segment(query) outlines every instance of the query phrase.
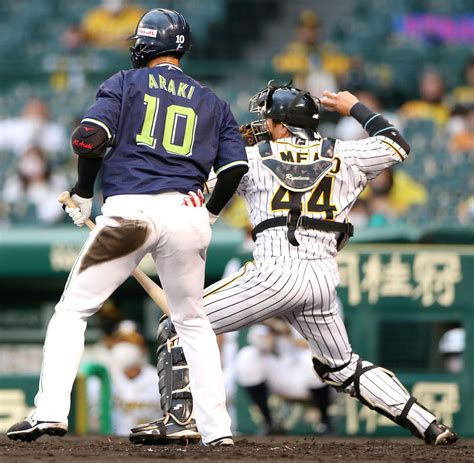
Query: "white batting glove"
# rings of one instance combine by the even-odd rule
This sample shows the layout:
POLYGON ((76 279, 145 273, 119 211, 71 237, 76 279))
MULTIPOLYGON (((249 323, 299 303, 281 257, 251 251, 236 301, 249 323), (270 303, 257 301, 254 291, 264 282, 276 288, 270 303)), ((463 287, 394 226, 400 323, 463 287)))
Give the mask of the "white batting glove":
POLYGON ((204 196, 201 190, 199 190, 195 193, 191 191, 188 192, 188 195, 183 198, 183 202, 182 205, 190 207, 202 207, 204 203, 204 196))
POLYGON ((72 194, 71 198, 78 207, 73 208, 69 207, 65 207, 65 211, 71 218, 76 226, 81 227, 85 224, 86 220, 90 217, 92 208, 92 198, 82 198, 76 194, 72 194))

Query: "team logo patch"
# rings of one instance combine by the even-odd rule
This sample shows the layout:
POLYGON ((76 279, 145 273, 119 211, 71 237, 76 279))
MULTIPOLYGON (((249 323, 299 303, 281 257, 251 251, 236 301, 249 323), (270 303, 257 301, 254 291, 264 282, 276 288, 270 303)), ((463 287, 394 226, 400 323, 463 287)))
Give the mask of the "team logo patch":
POLYGON ((152 37, 156 38, 157 36, 157 30, 141 27, 139 27, 138 30, 137 35, 140 36, 152 37))

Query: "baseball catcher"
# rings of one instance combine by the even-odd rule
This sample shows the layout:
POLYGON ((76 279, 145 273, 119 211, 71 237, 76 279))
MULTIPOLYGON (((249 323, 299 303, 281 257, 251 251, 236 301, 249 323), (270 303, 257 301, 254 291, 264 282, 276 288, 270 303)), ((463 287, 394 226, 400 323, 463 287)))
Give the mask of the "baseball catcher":
MULTIPOLYGON (((350 209, 368 182, 385 169, 404 161, 409 153, 410 147, 397 128, 362 104, 349 92, 324 92, 320 104, 357 120, 369 134, 367 140, 347 141, 324 138, 317 132, 320 114, 318 104, 308 92, 288 85, 278 86, 272 83, 251 98, 249 111, 260 114, 262 120, 240 129, 248 143, 249 172, 243 177, 237 190, 246 200, 251 221, 254 227, 252 234, 256 244, 253 262, 249 262, 235 274, 207 288, 204 295, 204 309, 216 334, 234 331, 276 316, 285 318, 310 344, 315 372, 324 382, 349 395, 408 430, 428 444, 439 445, 451 444, 457 440, 456 434, 414 398, 392 372, 361 357, 352 350, 344 324, 336 308, 336 289, 339 283, 339 275, 335 257, 353 233, 349 218, 350 209)), ((186 407, 191 407, 189 392, 172 368, 161 368, 159 362, 160 390, 162 396, 170 396, 170 404, 166 404, 165 419, 133 428, 129 439, 137 443, 155 443, 168 442, 184 434, 191 421, 178 422, 172 410, 183 409, 182 401, 186 399, 186 407)), ((159 333, 173 333, 169 319, 161 319, 159 333)), ((158 351, 159 358, 169 340, 160 336, 158 351)), ((176 364, 183 368, 182 356, 176 364)))

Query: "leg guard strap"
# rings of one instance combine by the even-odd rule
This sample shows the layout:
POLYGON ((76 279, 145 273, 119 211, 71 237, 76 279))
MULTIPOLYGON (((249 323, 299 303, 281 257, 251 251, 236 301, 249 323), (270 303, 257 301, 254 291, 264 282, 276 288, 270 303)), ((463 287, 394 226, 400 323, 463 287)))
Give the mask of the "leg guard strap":
POLYGON ((376 365, 369 365, 363 368, 362 360, 360 357, 357 362, 354 374, 341 384, 341 388, 345 391, 353 383, 353 391, 348 391, 350 395, 355 396, 358 400, 369 408, 383 415, 392 421, 409 430, 413 434, 418 437, 423 438, 419 431, 408 418, 408 414, 413 405, 417 402, 416 398, 410 395, 408 400, 403 409, 400 415, 396 416, 388 412, 384 409, 368 400, 363 397, 360 390, 360 380, 361 376, 371 370, 378 368, 384 371, 389 376, 409 395, 408 391, 401 385, 392 372, 376 365))
POLYGON ((341 387, 344 391, 352 382, 354 386, 354 395, 361 401, 360 386, 360 377, 365 373, 371 370, 379 367, 376 365, 371 365, 364 367, 362 365, 362 360, 360 357, 357 361, 356 368, 354 374, 347 379, 342 383, 341 387))
POLYGON ((416 398, 411 395, 400 415, 395 417, 394 421, 401 426, 407 429, 411 432, 416 436, 420 438, 424 437, 408 418, 408 414, 410 410, 415 403, 419 405, 416 398))
POLYGON ((337 372, 344 369, 351 363, 352 359, 352 353, 351 353, 349 361, 340 366, 336 367, 330 367, 320 361, 315 357, 312 358, 313 366, 314 369, 320 378, 324 380, 330 384, 332 384, 332 381, 328 379, 329 373, 337 372))

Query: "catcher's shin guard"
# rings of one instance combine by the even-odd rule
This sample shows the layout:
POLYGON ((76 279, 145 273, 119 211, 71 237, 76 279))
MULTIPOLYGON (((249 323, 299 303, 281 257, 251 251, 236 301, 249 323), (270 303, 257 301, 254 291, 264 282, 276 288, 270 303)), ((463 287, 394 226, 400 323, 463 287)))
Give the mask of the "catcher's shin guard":
POLYGON ((161 406, 164 416, 168 414, 172 417, 175 422, 181 425, 189 424, 192 419, 193 407, 193 399, 190 388, 189 381, 189 368, 182 347, 178 345, 178 337, 172 322, 168 317, 164 316, 160 321, 157 334, 158 342, 157 356, 158 360, 157 366, 159 381, 159 389, 161 397, 161 406))
POLYGON ((145 423, 132 428, 129 438, 132 443, 149 445, 156 444, 189 443, 198 443, 201 438, 192 415, 193 411, 193 400, 189 383, 189 371, 182 347, 178 345, 178 338, 173 324, 167 316, 163 316, 160 321, 157 333, 158 346, 157 351, 158 362, 157 366, 159 381, 159 386, 161 405, 164 417, 150 423, 145 423))
POLYGON ((396 377, 394 373, 388 370, 364 360, 353 354, 348 362, 338 367, 332 368, 313 358, 314 369, 324 382, 356 398, 369 408, 380 413, 401 426, 406 428, 417 437, 425 440, 425 432, 429 426, 437 418, 430 411, 417 402, 416 398, 411 395, 396 377))

